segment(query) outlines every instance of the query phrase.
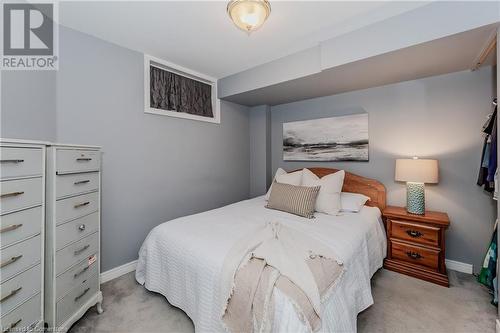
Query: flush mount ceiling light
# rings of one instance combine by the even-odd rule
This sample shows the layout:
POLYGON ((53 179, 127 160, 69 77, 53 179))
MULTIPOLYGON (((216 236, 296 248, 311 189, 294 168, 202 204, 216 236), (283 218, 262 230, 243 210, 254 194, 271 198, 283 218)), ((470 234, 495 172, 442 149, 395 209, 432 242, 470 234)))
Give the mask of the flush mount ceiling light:
POLYGON ((250 34, 251 32, 256 30, 262 26, 270 14, 271 8, 269 1, 265 0, 231 0, 227 6, 227 12, 231 19, 238 28, 250 34))

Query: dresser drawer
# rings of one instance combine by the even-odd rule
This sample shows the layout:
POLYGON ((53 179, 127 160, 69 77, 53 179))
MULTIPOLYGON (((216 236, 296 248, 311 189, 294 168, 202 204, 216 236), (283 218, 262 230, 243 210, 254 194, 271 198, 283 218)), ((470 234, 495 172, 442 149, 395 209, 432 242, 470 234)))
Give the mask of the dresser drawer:
POLYGON ((98 253, 86 258, 82 261, 56 278, 56 299, 58 300, 62 298, 65 294, 74 288, 80 285, 90 277, 97 276, 99 263, 97 259, 98 253), (89 261, 91 263, 89 266, 89 261))
POLYGON ((37 207, 1 216, 0 221, 0 247, 4 248, 18 241, 35 235, 40 234, 42 221, 42 206, 37 207))
POLYGON ((63 149, 58 149, 56 157, 56 168, 57 174, 74 173, 81 172, 98 171, 100 168, 100 151, 85 150, 63 149))
POLYGON ((416 223, 403 221, 393 220, 391 218, 391 237, 416 243, 438 247, 439 245, 439 228, 431 226, 418 224, 416 223))
POLYGON ((13 309, 27 299, 33 296, 41 291, 41 283, 42 281, 41 268, 40 264, 5 282, 0 285, 0 313, 6 313, 13 309))
POLYGON ((41 295, 37 293, 37 295, 28 300, 18 307, 12 311, 4 314, 2 311, 2 316, 0 320, 0 325, 2 332, 7 331, 11 328, 11 332, 25 332, 33 329, 41 320, 41 295))
POLYGON ((58 326, 62 325, 64 322, 66 320, 89 300, 93 296, 98 292, 98 278, 96 274, 85 281, 85 282, 76 287, 61 299, 56 305, 56 321, 58 326))
POLYGON ((427 267, 434 270, 438 270, 439 260, 439 250, 431 249, 409 244, 396 242, 391 240, 392 258, 415 264, 427 267))
POLYGON ((76 195, 81 193, 93 191, 99 188, 99 172, 88 172, 90 173, 69 174, 56 176, 56 196, 58 199, 62 197, 76 195))
POLYGON ((80 239, 89 235, 99 230, 99 212, 95 212, 64 224, 58 225, 56 228, 56 250, 59 250, 70 243, 80 239))
POLYGON ((39 235, 22 242, 1 250, 0 257, 0 283, 2 283, 11 277, 33 265, 37 264, 41 262, 41 236, 39 235))
POLYGON ((4 214, 16 210, 41 204, 42 202, 43 188, 42 177, 34 178, 2 181, 0 185, 1 189, 0 198, 0 214, 4 214))
POLYGON ((56 224, 58 225, 79 217, 81 217, 97 211, 99 207, 99 192, 93 192, 91 193, 59 200, 56 203, 56 224))
POLYGON ((0 147, 0 179, 28 176, 42 175, 43 171, 43 156, 42 149, 22 148, 0 147))
POLYGON ((81 261, 85 258, 89 256, 98 252, 99 237, 99 233, 95 233, 90 235, 85 238, 66 247, 61 250, 57 251, 56 256, 56 277, 62 273, 67 269, 73 265, 81 261))

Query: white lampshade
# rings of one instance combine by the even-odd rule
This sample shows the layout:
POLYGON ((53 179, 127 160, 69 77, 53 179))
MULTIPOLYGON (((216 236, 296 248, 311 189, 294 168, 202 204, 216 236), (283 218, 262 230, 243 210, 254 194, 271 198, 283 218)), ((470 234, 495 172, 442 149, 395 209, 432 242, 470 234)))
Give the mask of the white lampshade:
POLYGON ((249 33, 259 28, 267 19, 271 11, 271 6, 267 0, 231 0, 228 4, 227 11, 234 24, 239 28, 249 33))
POLYGON ((398 181, 412 182, 425 183, 438 183, 438 161, 433 159, 420 159, 415 158, 411 159, 396 159, 395 176, 395 180, 398 181))

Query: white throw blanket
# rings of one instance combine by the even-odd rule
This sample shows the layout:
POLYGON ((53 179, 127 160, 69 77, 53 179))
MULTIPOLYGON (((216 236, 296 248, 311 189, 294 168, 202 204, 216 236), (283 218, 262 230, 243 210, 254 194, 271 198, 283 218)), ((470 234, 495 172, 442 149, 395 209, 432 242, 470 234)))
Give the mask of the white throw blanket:
MULTIPOLYGON (((321 258, 333 259, 340 267, 342 264, 333 251, 319 241, 295 229, 273 221, 260 227, 237 242, 229 252, 224 262, 221 284, 221 299, 225 301, 221 307, 223 318, 235 288, 235 278, 237 271, 247 264, 253 258, 262 259, 267 265, 272 267, 284 276, 306 296, 316 315, 320 320, 321 312, 321 296, 318 284, 319 273, 316 277, 308 264, 312 259, 321 258)), ((328 281, 320 279, 321 289, 327 285, 329 290, 339 275, 334 275, 332 270, 328 281)), ((260 276, 245 277, 247 278, 259 279, 260 276)), ((275 276, 272 285, 277 281, 277 276, 275 276)), ((265 318, 273 317, 264 313, 265 318)), ((328 290, 322 290, 328 296, 328 290)), ((263 326, 269 327, 269 323, 263 326)))

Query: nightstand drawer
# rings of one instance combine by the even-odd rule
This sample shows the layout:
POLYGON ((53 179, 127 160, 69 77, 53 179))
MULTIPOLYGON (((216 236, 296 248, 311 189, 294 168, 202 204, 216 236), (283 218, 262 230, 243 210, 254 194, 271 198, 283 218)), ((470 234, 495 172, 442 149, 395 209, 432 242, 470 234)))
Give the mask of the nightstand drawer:
POLYGON ((391 237, 403 240, 431 246, 438 247, 439 243, 439 228, 431 226, 428 226, 412 222, 405 221, 391 220, 391 228, 390 233, 391 237))
POLYGON ((400 260, 414 264, 424 266, 437 271, 439 264, 439 250, 431 249, 399 242, 391 240, 392 258, 400 260))

